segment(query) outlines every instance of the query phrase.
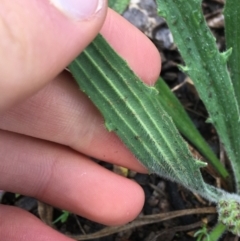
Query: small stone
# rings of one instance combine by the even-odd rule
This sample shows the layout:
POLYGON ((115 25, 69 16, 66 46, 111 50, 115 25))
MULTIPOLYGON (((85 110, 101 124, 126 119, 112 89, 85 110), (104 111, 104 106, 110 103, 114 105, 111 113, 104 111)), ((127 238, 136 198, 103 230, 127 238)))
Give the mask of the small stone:
POLYGON ((159 199, 152 195, 148 200, 149 201, 147 201, 149 205, 153 207, 157 206, 157 205, 159 201, 159 199))

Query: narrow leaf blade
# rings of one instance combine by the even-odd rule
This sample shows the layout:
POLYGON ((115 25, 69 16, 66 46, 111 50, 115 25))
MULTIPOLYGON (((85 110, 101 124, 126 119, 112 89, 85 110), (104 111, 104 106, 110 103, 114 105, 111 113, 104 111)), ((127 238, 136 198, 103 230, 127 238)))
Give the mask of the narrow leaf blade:
POLYGON ((165 110, 172 118, 174 123, 178 129, 197 149, 212 165, 220 175, 225 179, 229 176, 229 174, 213 152, 202 136, 196 128, 178 99, 172 92, 164 81, 160 77, 156 84, 156 87, 159 92, 158 99, 165 110))

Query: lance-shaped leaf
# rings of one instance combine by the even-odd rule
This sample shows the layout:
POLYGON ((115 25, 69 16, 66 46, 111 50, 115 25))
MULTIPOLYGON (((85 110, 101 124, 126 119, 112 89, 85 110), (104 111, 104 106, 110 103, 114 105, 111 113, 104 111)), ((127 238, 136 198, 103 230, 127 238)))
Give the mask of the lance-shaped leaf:
POLYGON ((233 84, 238 103, 238 106, 240 106, 240 52, 240 5, 238 0, 227 0, 226 3, 224 13, 225 22, 225 26, 226 44, 228 49, 232 49, 232 53, 229 58, 228 63, 227 63, 229 68, 231 77, 233 84))
POLYGON ((186 65, 181 69, 190 76, 194 83, 202 100, 204 103, 210 115, 209 121, 214 125, 224 145, 229 158, 232 164, 236 180, 237 191, 240 192, 240 154, 239 147, 240 139, 239 116, 239 110, 233 87, 227 68, 226 64, 230 51, 223 53, 219 53, 216 45, 215 40, 206 24, 201 8, 201 0, 195 0, 187 1, 179 0, 157 0, 158 7, 160 15, 165 18, 174 38, 174 40, 177 45, 186 65))
POLYGON ((128 66, 126 62, 113 50, 103 38, 99 35, 87 48, 84 52, 73 61, 69 67, 70 70, 77 81, 82 91, 84 91, 101 112, 105 120, 106 128, 110 131, 114 131, 140 162, 148 168, 150 172, 158 173, 161 176, 177 182, 192 190, 200 193, 205 196, 206 190, 199 168, 205 166, 205 163, 194 159, 189 151, 186 143, 182 138, 176 128, 171 119, 157 100, 157 90, 144 84, 133 72, 128 66))

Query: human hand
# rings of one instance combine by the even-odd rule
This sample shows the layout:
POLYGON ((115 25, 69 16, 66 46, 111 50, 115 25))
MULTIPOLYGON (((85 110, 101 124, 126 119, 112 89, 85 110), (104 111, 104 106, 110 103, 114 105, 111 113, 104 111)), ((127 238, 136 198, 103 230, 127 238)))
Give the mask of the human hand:
MULTIPOLYGON (((0 189, 34 197, 42 201, 101 223, 108 225, 118 225, 123 224, 135 218, 141 210, 144 200, 143 190, 135 183, 111 172, 92 161, 90 157, 127 167, 140 172, 146 171, 137 161, 114 134, 107 131, 104 126, 104 122, 100 114, 85 95, 81 93, 69 73, 65 71, 61 72, 85 47, 96 35, 104 22, 101 32, 118 53, 125 58, 131 67, 143 81, 152 85, 158 76, 160 63, 159 54, 149 40, 131 25, 113 11, 109 10, 105 22, 106 6, 92 18, 84 21, 77 21, 67 17, 56 9, 46 1, 39 1, 25 0, 15 2, 4 0, 0 12, 2 24, 0 28, 1 33, 0 48, 3 57, 0 69, 0 112, 0 189), (9 14, 11 9, 14 15, 9 14)), ((17 208, 0 205, 0 236, 4 241, 25 240, 55 240, 66 241, 70 239, 49 228, 39 220, 30 214, 17 208)))

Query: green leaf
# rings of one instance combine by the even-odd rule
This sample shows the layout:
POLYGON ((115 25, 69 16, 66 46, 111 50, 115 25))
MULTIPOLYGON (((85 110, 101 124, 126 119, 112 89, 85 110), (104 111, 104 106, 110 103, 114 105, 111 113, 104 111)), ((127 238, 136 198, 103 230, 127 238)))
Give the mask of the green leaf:
POLYGON ((157 100, 157 91, 155 88, 146 86, 133 72, 128 66, 126 62, 113 50, 103 38, 99 35, 87 48, 85 51, 72 62, 69 68, 81 88, 88 96, 97 107, 104 117, 107 129, 115 132, 140 162, 144 164, 150 172, 156 173, 163 177, 179 183, 190 189, 203 195, 216 202, 217 196, 214 188, 209 189, 213 195, 210 195, 202 178, 199 168, 207 164, 194 159, 190 152, 186 143, 177 130, 171 118, 164 110, 163 106, 157 100))
POLYGON ((195 232, 193 236, 198 239, 195 241, 199 241, 203 240, 204 237, 206 237, 207 241, 211 241, 207 232, 206 224, 204 224, 202 228, 196 232, 195 232))
POLYGON ((53 221, 53 225, 54 224, 60 221, 61 223, 65 223, 67 220, 70 214, 68 211, 62 210, 62 214, 55 220, 53 221))
POLYGON ((198 131, 186 112, 182 105, 176 96, 172 92, 164 81, 160 77, 156 84, 156 87, 159 92, 158 99, 165 110, 172 118, 174 123, 178 129, 197 149, 213 166, 220 175, 225 179, 230 175, 220 162, 209 146, 198 131))
POLYGON ((215 40, 206 24, 201 8, 201 0, 195 0, 187 1, 179 0, 157 0, 159 14, 165 18, 180 52, 184 60, 187 67, 185 70, 194 83, 197 90, 209 113, 211 122, 213 123, 223 143, 229 158, 231 161, 235 175, 237 192, 240 192, 240 154, 239 147, 240 139, 239 116, 239 110, 233 86, 226 65, 226 56, 219 53, 216 45, 215 40))
POLYGON ((112 9, 120 14, 121 14, 125 11, 128 6, 130 2, 130 0, 108 0, 108 4, 111 9, 112 7, 112 9))
POLYGON ((210 233, 203 241, 218 241, 226 231, 226 229, 227 229, 225 225, 221 223, 218 223, 210 233))
POLYGON ((238 102, 238 106, 240 106, 240 73, 239 69, 240 65, 240 27, 239 29, 240 23, 240 5, 238 0, 227 0, 225 6, 224 14, 225 20, 225 29, 226 41, 227 49, 232 49, 232 52, 229 58, 228 65, 230 72, 235 92, 236 97, 238 102))

